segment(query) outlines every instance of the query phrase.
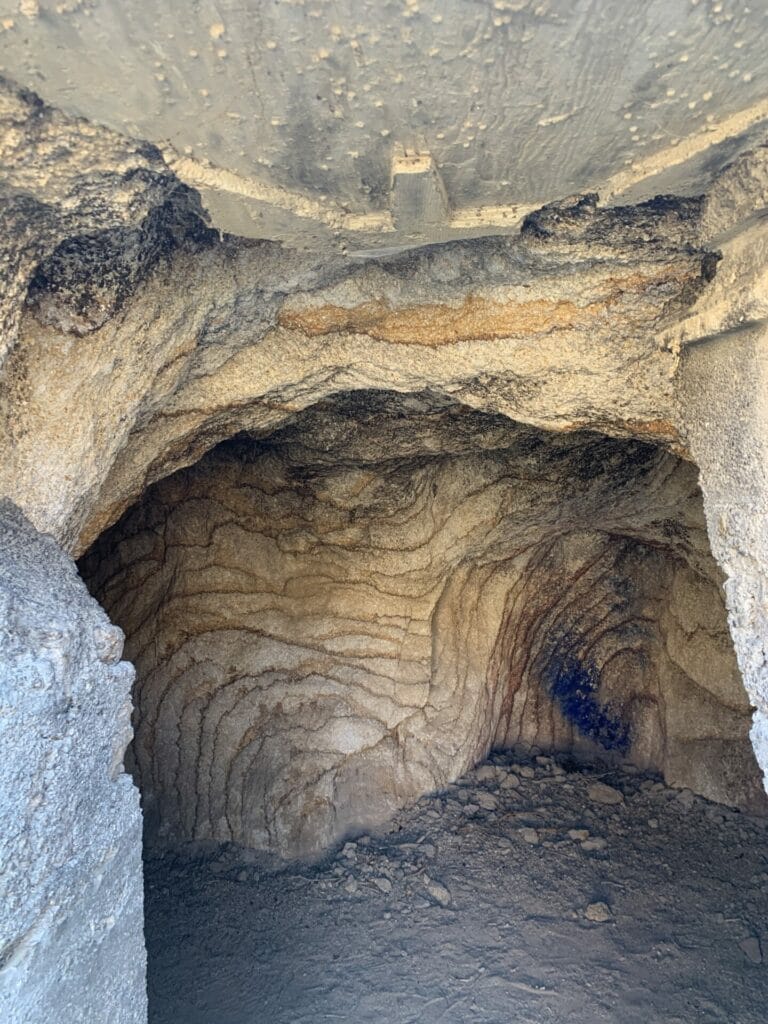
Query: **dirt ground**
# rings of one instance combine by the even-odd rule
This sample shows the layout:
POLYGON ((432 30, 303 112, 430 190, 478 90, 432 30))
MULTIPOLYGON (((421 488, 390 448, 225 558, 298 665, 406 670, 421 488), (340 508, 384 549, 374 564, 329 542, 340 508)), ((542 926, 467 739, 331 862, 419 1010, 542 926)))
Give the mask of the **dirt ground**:
POLYGON ((498 754, 455 785, 400 814, 385 832, 342 844, 318 864, 267 864, 251 851, 231 846, 194 846, 173 851, 147 862, 147 930, 151 1024, 316 1024, 327 1021, 363 1024, 564 1024, 764 1024, 768 1019, 768 822, 715 805, 630 768, 588 767, 568 758, 535 757, 525 761, 498 754))

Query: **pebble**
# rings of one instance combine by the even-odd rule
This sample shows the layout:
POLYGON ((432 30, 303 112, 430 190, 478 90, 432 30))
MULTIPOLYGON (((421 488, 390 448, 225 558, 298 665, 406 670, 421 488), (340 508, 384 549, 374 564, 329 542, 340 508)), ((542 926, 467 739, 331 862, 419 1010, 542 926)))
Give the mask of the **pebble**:
POLYGON ((477 803, 469 802, 463 806, 462 810, 465 815, 473 815, 477 813, 480 808, 477 803))
POLYGON ((480 791, 475 794, 475 800, 480 807, 486 810, 496 810, 498 806, 498 800, 493 794, 481 791, 480 791))
POLYGON ((603 838, 599 837, 590 837, 581 842, 581 848, 586 851, 600 851, 606 849, 607 845, 607 841, 603 838))
POLYGON ((496 781, 498 769, 490 765, 481 765, 475 772, 475 777, 478 782, 496 781))
POLYGON ((763 960, 761 945, 760 940, 756 937, 752 936, 740 941, 739 946, 747 959, 754 964, 761 964, 763 960))
POLYGON ((510 772, 505 775, 500 784, 500 789, 505 789, 518 788, 520 785, 520 778, 515 774, 510 772))
POLYGON ((588 839, 590 835, 589 829, 570 829, 567 834, 573 841, 582 841, 588 839))
POLYGON ((389 895, 392 891, 392 884, 390 880, 384 877, 377 877, 370 880, 382 892, 389 895))
POLYGON ((450 891, 441 883, 433 879, 429 875, 424 875, 424 885, 427 891, 434 900, 444 907, 450 906, 452 898, 450 891))
POLYGON ((353 894, 357 893, 358 889, 358 881, 354 878, 350 877, 346 882, 344 886, 344 890, 349 894, 353 894))
POLYGON ((532 779, 535 777, 535 772, 533 768, 527 765, 525 766, 516 766, 516 770, 518 775, 522 776, 523 778, 532 779))
POLYGON ((599 781, 592 784, 588 787, 587 794, 588 798, 593 802, 605 805, 614 805, 623 802, 624 798, 622 793, 618 790, 602 782, 599 781))
POLYGON ((690 810, 694 804, 695 796, 693 792, 689 789, 682 789, 677 795, 677 800, 685 809, 690 810))
POLYGON ((611 920, 612 916, 611 911, 607 904, 603 902, 595 902, 589 904, 586 908, 585 913, 585 917, 592 922, 603 923, 611 920))
POLYGON ((539 843, 540 839, 539 833, 535 828, 529 827, 525 827, 520 830, 520 834, 523 841, 531 845, 535 845, 539 843))

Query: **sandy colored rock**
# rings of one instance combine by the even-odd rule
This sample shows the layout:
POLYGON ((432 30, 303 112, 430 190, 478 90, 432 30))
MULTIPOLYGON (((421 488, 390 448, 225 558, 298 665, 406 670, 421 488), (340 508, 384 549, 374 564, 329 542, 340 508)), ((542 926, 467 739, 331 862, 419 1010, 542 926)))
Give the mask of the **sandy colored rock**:
POLYGON ((575 841, 582 841, 587 839, 590 835, 589 830, 585 829, 570 829, 568 832, 568 837, 575 841))
POLYGON ((591 852, 602 851, 606 849, 608 844, 605 838, 601 837, 587 837, 580 843, 581 849, 587 852, 591 852))
POLYGON ((525 827, 520 830, 520 836, 523 841, 524 842, 530 845, 538 845, 540 841, 540 835, 537 829, 530 827, 525 827))
POLYGON ((595 902, 589 904, 584 911, 584 915, 587 920, 597 923, 604 923, 610 921, 613 916, 609 907, 605 902, 595 902))
MULTIPOLYGON (((359 392, 309 410, 266 441, 243 437, 156 486, 80 563, 85 580, 127 635, 127 650, 139 673, 133 764, 144 793, 148 838, 220 838, 287 854, 319 852, 346 832, 379 824, 405 803, 454 780, 489 750, 521 744, 587 753, 626 754, 662 771, 684 759, 691 784, 736 803, 759 805, 760 791, 746 738, 750 720, 731 654, 730 690, 711 693, 702 683, 712 658, 729 651, 718 573, 707 550, 695 473, 688 465, 654 447, 587 434, 551 435, 431 397, 359 392), (701 676, 690 658, 686 675, 668 653, 667 633, 703 597, 721 604, 720 625, 701 633, 701 676), (715 720, 720 744, 711 762, 712 740, 692 747, 691 737, 712 736, 715 720), (745 766, 728 777, 722 768, 729 760, 745 766)), ((460 789, 469 817, 494 800, 460 789)), ((595 798, 620 800, 622 795, 602 784, 595 798)))
POLYGON ((588 790, 588 796, 590 800, 596 803, 608 805, 614 805, 623 803, 624 799, 623 794, 618 790, 600 781, 590 784, 588 790))
POLYGON ((451 905, 452 901, 452 897, 448 888, 440 882, 425 874, 424 879, 424 887, 431 897, 442 907, 447 907, 451 905))

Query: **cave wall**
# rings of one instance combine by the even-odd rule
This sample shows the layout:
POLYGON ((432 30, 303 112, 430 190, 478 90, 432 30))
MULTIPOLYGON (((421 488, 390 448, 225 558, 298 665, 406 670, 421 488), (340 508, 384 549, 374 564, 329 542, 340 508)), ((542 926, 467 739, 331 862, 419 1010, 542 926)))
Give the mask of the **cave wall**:
MULTIPOLYGON (((727 577, 725 586, 731 630, 745 687, 755 711, 751 735, 753 747, 767 781, 768 771, 768 336, 762 324, 752 322, 734 336, 693 347, 687 352, 683 370, 686 417, 692 446, 701 467, 701 483, 706 497, 707 519, 712 548, 727 577)), ((763 290, 764 301, 768 307, 768 290, 763 290)))
POLYGON ((145 964, 142 911, 141 822, 138 791, 123 770, 123 754, 130 737, 130 690, 135 672, 121 657, 123 636, 88 594, 71 560, 50 537, 41 536, 9 501, 1 501, 0 506, 0 747, 0 1018, 8 1024, 39 1024, 53 1020, 69 1024, 141 1024, 146 1019, 145 964))
MULTIPOLYGON (((355 225, 355 212, 318 230, 312 215, 295 218, 253 179, 225 178, 199 163, 45 105, 34 94, 0 80, 0 488, 65 553, 80 555, 150 487, 243 430, 262 440, 314 403, 359 388, 425 390, 557 433, 592 429, 619 437, 652 440, 700 466, 711 548, 724 572, 730 627, 748 699, 757 708, 751 738, 766 767, 765 206, 768 204, 768 150, 759 146, 763 106, 738 111, 739 80, 718 120, 651 157, 596 177, 608 206, 591 193, 541 207, 493 206, 432 230, 396 223, 355 225), (261 237, 267 220, 303 250, 221 234, 225 229, 261 237), (417 241, 465 240, 403 251, 417 241)), ((447 777, 490 744, 527 739, 583 746, 607 735, 621 744, 626 718, 634 728, 631 755, 718 799, 751 801, 749 758, 741 741, 749 714, 741 691, 732 694, 733 661, 722 631, 721 580, 705 550, 699 510, 679 535, 623 518, 613 540, 598 515, 585 518, 569 501, 568 523, 549 521, 527 554, 513 555, 515 529, 495 547, 477 510, 471 538, 460 527, 449 554, 427 572, 409 557, 407 579, 427 583, 445 574, 440 593, 395 593, 415 609, 410 626, 360 587, 317 617, 340 624, 344 658, 385 682, 398 699, 365 697, 364 717, 381 758, 359 759, 333 729, 351 716, 323 707, 322 753, 330 772, 314 786, 313 827, 324 840, 359 817, 350 789, 383 794, 373 813, 447 777), (369 606, 381 619, 372 661, 347 638, 350 619, 369 606), (521 623, 536 642, 532 662, 514 663, 521 623), (578 715, 579 730, 562 713, 581 689, 596 702, 578 715), (396 651, 414 652, 405 675, 391 674, 396 651), (562 594, 584 603, 577 621, 562 594), (558 700, 540 700, 543 680, 558 700)), ((89 730, 86 754, 34 729, 5 734, 2 784, 14 811, 6 838, 10 880, 19 896, 9 920, 2 997, 24 1020, 141 1018, 139 840, 135 795, 121 776, 101 790, 103 760, 114 761, 126 740, 125 720, 89 695, 68 716, 104 713, 89 730), (77 866, 62 881, 63 902, 46 911, 26 883, 49 874, 60 837, 83 836, 80 848, 88 856, 124 836, 122 867, 77 866), (81 800, 74 834, 69 799, 38 805, 29 787, 44 753, 57 752, 60 778, 81 800), (70 966, 71 990, 46 956, 68 934, 85 956, 70 966), (84 989, 83 972, 91 949, 111 951, 84 989), (32 850, 17 822, 43 823, 32 850), (77 930, 105 894, 89 939, 77 930), (17 986, 39 965, 27 1004, 17 986)), ((219 682, 237 678, 243 693, 265 690, 264 717, 290 739, 292 726, 277 705, 288 674, 310 667, 317 680, 336 682, 333 630, 308 652, 299 619, 318 599, 311 552, 280 549, 274 522, 237 538, 285 577, 280 622, 266 621, 258 646, 246 641, 241 613, 254 614, 253 593, 234 597, 223 553, 204 569, 227 584, 192 606, 194 550, 209 547, 207 530, 222 512, 205 485, 197 523, 183 502, 178 530, 207 539, 179 545, 170 531, 169 551, 180 564, 177 578, 160 568, 165 534, 129 515, 132 534, 88 564, 106 602, 133 631, 128 651, 151 680, 177 669, 176 707, 184 708, 185 749, 192 756, 209 706, 205 770, 214 763, 225 771, 209 730, 220 711, 219 682), (185 636, 183 623, 198 610, 220 637, 196 669, 203 640, 185 636), (292 594, 287 573, 289 555, 311 585, 306 595, 292 594), (273 681, 255 656, 269 643, 282 654, 273 681), (162 625, 168 646, 151 651, 151 617, 162 625), (231 612, 232 629, 221 630, 216 604, 231 612)), ((22 546, 0 551, 5 579, 23 613, 3 634, 39 662, 38 613, 75 614, 79 598, 61 607, 55 550, 23 530, 35 558, 15 556, 22 546), (24 604, 28 570, 55 574, 28 595, 41 604, 24 604)), ((156 755, 179 724, 145 740, 153 768, 165 765, 150 800, 168 810, 171 832, 213 835, 235 786, 219 781, 199 815, 190 809, 201 777, 156 755)), ((55 11, 27 2, 1 20, 4 48, 31 83, 44 81, 26 48, 35 44, 30 29, 56 33, 74 12, 82 27, 94 15, 88 4, 55 11)), ((305 850, 318 843, 295 829, 275 774, 259 776, 262 804, 245 808, 246 840, 305 850)), ((76 665, 46 681, 41 709, 63 697, 69 679, 102 678, 99 651, 90 650, 87 623, 77 617, 76 665)), ((399 509, 410 491, 382 470, 338 469, 339 516, 370 473, 399 509)), ((297 505, 323 535, 329 501, 307 485, 297 505)), ((362 570, 347 541, 329 548, 352 579, 362 570)), ((494 477, 474 446, 468 484, 494 477)), ((226 744, 252 741, 231 713, 226 744)), ((487 495, 475 500, 497 525, 507 521, 487 495)), ((8 705, 12 722, 29 709, 15 688, 8 705)), ((244 487, 259 497, 271 477, 262 470, 244 487)), ((272 451, 271 472, 280 482, 289 456, 272 451)), ((297 700, 298 719, 315 724, 316 706, 297 700)), ((705 116, 677 89, 685 119, 705 116)), ((289 513, 296 479, 277 488, 289 513)), ((380 510, 364 508, 361 522, 381 526, 380 510)), ((445 523, 462 523, 460 494, 445 523)), ((153 493, 160 520, 166 515, 162 488, 153 493)), ((355 545, 375 564, 377 543, 355 545)))
POLYGON ((729 639, 718 571, 709 552, 694 468, 652 446, 586 434, 552 435, 428 397, 363 392, 313 407, 266 442, 241 437, 155 487, 80 563, 90 588, 127 634, 127 651, 137 668, 135 764, 150 835, 157 839, 229 839, 285 855, 314 854, 348 831, 380 822, 398 807, 460 775, 495 746, 527 745, 627 757, 711 798, 758 809, 764 800, 748 738, 750 712, 729 639))

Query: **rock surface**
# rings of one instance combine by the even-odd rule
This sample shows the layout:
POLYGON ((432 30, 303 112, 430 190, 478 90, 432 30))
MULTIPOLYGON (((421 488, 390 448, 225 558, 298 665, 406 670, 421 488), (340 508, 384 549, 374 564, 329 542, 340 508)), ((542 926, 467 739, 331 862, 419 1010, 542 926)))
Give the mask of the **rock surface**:
POLYGON ((6 1024, 104 1024, 144 1024, 146 1012, 140 812, 137 791, 122 767, 124 749, 130 739, 130 690, 134 670, 121 660, 122 636, 86 591, 72 562, 49 537, 41 537, 9 502, 0 501, 0 748, 3 753, 0 793, 0 1016, 6 1024))
MULTIPOLYGON (((696 791, 753 807, 759 800, 744 732, 753 706, 752 743, 768 778, 768 515, 767 154, 765 146, 732 161, 765 115, 760 76, 747 71, 761 55, 758 32, 737 41, 742 67, 723 80, 705 127, 670 147, 633 123, 610 159, 631 165, 605 182, 608 196, 681 190, 635 206, 603 207, 593 193, 553 202, 574 161, 551 162, 548 184, 492 238, 485 215, 457 223, 446 195, 442 218, 409 225, 402 194, 391 203, 393 242, 465 237, 448 245, 349 258, 347 243, 359 213, 280 192, 271 237, 307 238, 301 252, 208 231, 199 195, 182 182, 199 182, 221 226, 251 223, 260 238, 265 210, 259 183, 215 168, 56 110, 4 81, 0 86, 0 490, 72 555, 98 544, 86 564, 91 584, 126 625, 140 676, 136 769, 144 787, 150 837, 226 837, 283 853, 310 852, 457 775, 492 748, 523 742, 566 749, 614 748, 687 788, 673 807, 686 822, 696 816, 696 791), (695 468, 700 467, 709 539, 720 566, 743 692, 725 631, 720 577, 705 539, 695 468)), ((11 785, 6 861, 23 900, 10 906, 1 978, 13 1012, 81 1021, 141 1015, 137 808, 129 782, 121 773, 129 670, 116 668, 120 640, 77 589, 63 554, 9 512, 3 571, 13 614, 2 626, 16 675, 3 726, 16 720, 2 781, 11 785), (38 679, 28 700, 15 690, 28 677, 38 679)), ((44 4, 25 0, 0 15, 0 52, 29 81, 109 105, 111 89, 81 91, 92 66, 36 68, 27 48, 68 26, 70 43, 123 32, 126 4, 44 4)), ((696 38, 712 46, 757 24, 746 8, 736 21, 717 4, 690 15, 696 38)), ((699 83, 724 71, 691 66, 676 28, 665 46, 680 59, 674 73, 654 54, 653 89, 692 70, 699 83)), ((515 815, 515 833, 534 857, 558 840, 538 810, 515 815)), ((689 125, 713 98, 679 103, 668 89, 650 119, 689 125)), ((497 793, 458 791, 454 803, 464 824, 499 811, 497 793)), ((218 14, 204 32, 218 75, 229 58, 218 14)), ((555 114, 530 127, 582 138, 580 118, 555 114)), ((161 59, 150 75, 176 125, 180 115, 161 59)), ((521 765, 499 791, 511 797, 547 765, 521 765)), ((600 856, 609 840, 594 834, 572 842, 579 855, 600 856)), ((461 186, 485 182, 462 157, 461 186)), ((151 61, 175 34, 140 51, 151 61)), ((622 802, 602 812, 621 820, 622 802)), ((201 55, 184 47, 183 67, 201 55)))
MULTIPOLYGON (((718 571, 708 550, 694 468, 656 447, 589 434, 553 435, 430 397, 359 392, 316 406, 264 442, 242 437, 155 487, 79 564, 92 591, 125 632, 138 675, 135 757, 150 837, 231 840, 288 855, 317 853, 346 831, 379 823, 404 804, 472 767, 489 749, 519 744, 624 756, 664 772, 670 780, 731 804, 759 807, 765 802, 747 737, 750 715, 728 636, 718 571)), ((623 799, 613 788, 596 782, 592 798, 605 803, 623 799)))

